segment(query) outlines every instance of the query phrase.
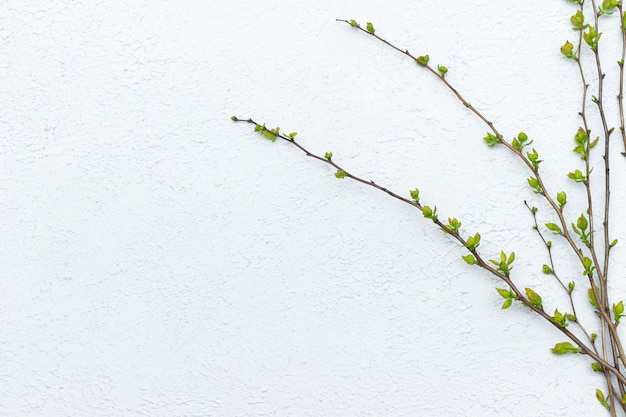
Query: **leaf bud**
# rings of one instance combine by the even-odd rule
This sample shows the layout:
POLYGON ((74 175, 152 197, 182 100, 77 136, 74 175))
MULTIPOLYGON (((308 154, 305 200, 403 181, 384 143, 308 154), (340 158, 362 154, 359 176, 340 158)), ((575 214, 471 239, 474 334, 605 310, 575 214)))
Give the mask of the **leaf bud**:
POLYGON ((416 59, 417 64, 422 65, 420 66, 425 66, 428 64, 429 60, 429 55, 425 54, 427 55, 419 56, 416 59))
POLYGON ((575 46, 568 41, 566 41, 566 42, 560 49, 561 53, 568 58, 572 58, 574 56, 573 53, 573 47, 575 46))

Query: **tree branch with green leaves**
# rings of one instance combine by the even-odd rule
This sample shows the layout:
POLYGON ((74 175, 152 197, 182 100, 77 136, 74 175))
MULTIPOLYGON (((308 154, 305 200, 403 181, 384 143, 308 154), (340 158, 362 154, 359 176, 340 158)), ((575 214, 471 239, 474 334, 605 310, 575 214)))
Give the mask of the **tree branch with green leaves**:
MULTIPOLYGON (((542 246, 547 249, 547 262, 540 267, 542 273, 553 277, 565 293, 570 307, 561 310, 556 306, 547 307, 539 294, 530 287, 521 288, 513 277, 513 265, 516 259, 515 253, 502 251, 491 259, 480 253, 481 234, 477 232, 462 234, 462 222, 453 216, 446 221, 440 220, 436 206, 421 204, 419 188, 412 189, 406 197, 374 181, 363 178, 337 163, 332 152, 317 156, 296 139, 296 132, 286 134, 278 128, 270 128, 249 118, 232 117, 232 121, 252 124, 256 133, 272 141, 281 140, 297 148, 307 156, 332 167, 337 179, 350 179, 378 190, 419 210, 422 215, 468 252, 460 256, 468 264, 478 266, 500 281, 504 288, 498 286, 495 291, 504 300, 501 309, 507 309, 518 303, 557 329, 566 340, 556 344, 551 350, 555 354, 579 354, 589 358, 592 370, 603 374, 606 385, 604 389, 596 389, 596 399, 613 416, 626 415, 626 356, 618 329, 622 318, 625 314, 623 301, 612 300, 609 293, 608 278, 611 250, 618 242, 610 234, 610 141, 615 128, 609 127, 609 118, 604 106, 605 88, 601 51, 602 42, 601 21, 617 12, 622 39, 621 58, 618 62, 619 70, 619 89, 618 94, 620 129, 626 155, 626 134, 623 103, 624 63, 626 52, 626 15, 619 0, 604 0, 600 5, 594 0, 566 0, 578 6, 568 20, 578 37, 572 44, 568 39, 559 49, 566 60, 576 64, 581 84, 581 124, 573 135, 574 146, 573 151, 583 162, 583 166, 567 172, 567 177, 584 188, 584 210, 572 217, 565 209, 570 200, 565 191, 551 192, 541 166, 542 160, 537 149, 531 146, 534 142, 522 131, 508 141, 494 123, 468 101, 449 79, 449 68, 442 64, 433 65, 428 54, 414 54, 379 36, 372 22, 367 22, 364 29, 356 20, 335 19, 404 55, 414 64, 436 78, 466 108, 486 125, 488 131, 483 139, 488 147, 503 146, 516 159, 522 162, 521 166, 529 175, 526 180, 531 191, 545 201, 551 221, 540 226, 537 217, 537 208, 525 203, 532 215, 531 227, 536 231, 542 246), (582 278, 564 280, 558 272, 557 258, 548 234, 565 241, 568 253, 573 255, 582 278), (593 137, 588 115, 588 100, 595 104, 600 123, 599 130, 603 139, 603 175, 596 178, 590 157, 601 137, 593 137), (597 323, 584 323, 578 314, 574 291, 586 291, 587 300, 594 310, 597 323), (593 185, 602 182, 602 222, 596 222, 593 185), (592 69, 599 79, 590 98, 586 61, 590 54, 592 59, 592 69), (587 331, 593 327, 598 330, 594 332, 587 331)), ((559 254, 559 260, 567 258, 566 254, 559 254)))

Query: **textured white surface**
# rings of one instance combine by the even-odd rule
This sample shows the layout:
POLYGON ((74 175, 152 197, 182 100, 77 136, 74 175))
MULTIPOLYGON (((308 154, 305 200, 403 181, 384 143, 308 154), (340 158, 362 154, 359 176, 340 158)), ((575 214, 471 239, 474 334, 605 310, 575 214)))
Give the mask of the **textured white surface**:
MULTIPOLYGON (((231 123, 233 113, 299 132, 300 141, 318 154, 332 149, 338 162, 351 171, 402 193, 419 186, 425 204, 437 205, 442 217, 458 216, 467 234, 481 231, 485 256, 516 250, 516 280, 541 292, 548 309, 564 308, 557 286, 539 271, 546 257, 531 229, 525 199, 540 207, 540 221, 550 221, 544 203, 529 191, 521 164, 501 149, 488 149, 481 141, 487 129, 433 78, 406 58, 333 19, 373 20, 380 35, 450 68, 448 79, 510 139, 523 129, 534 139, 546 172, 557 176, 550 190, 580 191, 564 177, 580 163, 569 152, 578 122, 578 73, 559 56, 559 46, 573 35, 567 24, 573 7, 564 1, 529 0, 525 2, 392 0, 388 1, 120 1, 8 1, 0 2, 0 192, 0 296, 0 416, 584 416, 602 414, 593 393, 602 382, 579 357, 553 358, 548 349, 562 339, 552 328, 518 307, 502 313, 494 279, 459 259, 464 252, 408 206, 347 180, 337 181, 328 167, 306 158, 289 145, 262 140, 247 125, 231 123)), ((617 182, 613 211, 624 210, 623 187, 617 182)), ((617 247, 615 272, 624 275, 624 251, 617 247)), ((614 175, 626 179, 621 160, 615 160, 614 175)), ((616 53, 606 63, 608 75, 614 74, 616 53)), ((623 283, 617 283, 616 294, 626 292, 623 283)), ((614 225, 626 229, 622 215, 614 225)))

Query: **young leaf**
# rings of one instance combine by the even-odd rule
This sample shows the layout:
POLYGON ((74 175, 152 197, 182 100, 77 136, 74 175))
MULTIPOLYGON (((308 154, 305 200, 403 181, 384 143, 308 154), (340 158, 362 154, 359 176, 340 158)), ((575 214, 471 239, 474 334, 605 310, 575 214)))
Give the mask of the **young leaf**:
POLYGON ((419 202, 419 189, 416 188, 416 189, 410 191, 410 193, 412 200, 416 202, 416 203, 419 202))
POLYGON ((567 42, 562 46, 560 50, 561 52, 566 58, 575 60, 576 58, 575 54, 573 52, 573 43, 572 45, 569 41, 565 41, 567 42))
POLYGON ((474 256, 475 255, 469 254, 461 257, 461 258, 469 264, 472 265, 478 264, 478 262, 474 256))
POLYGON ((483 138, 485 142, 486 142, 488 146, 492 147, 500 143, 500 139, 496 136, 490 133, 486 133, 488 134, 483 138))
POLYGON ((601 390, 600 389, 596 389, 596 397, 601 404, 608 410, 609 408, 609 404, 606 402, 605 397, 601 390))
POLYGON ((562 208, 566 205, 567 201, 567 197, 566 193, 562 191, 562 192, 557 193, 557 200, 559 204, 560 208, 562 208))
POLYGON ((500 288, 496 288, 497 291, 501 297, 507 299, 512 298, 513 293, 509 290, 504 289, 500 288))
POLYGON ((332 152, 326 152, 325 154, 325 158, 330 160, 332 158, 333 154, 332 152))
POLYGON ((551 231, 555 234, 559 234, 558 235, 562 234, 562 231, 558 225, 554 223, 546 223, 545 226, 551 231))
POLYGON ((506 300, 505 300, 501 307, 501 309, 508 309, 512 304, 513 300, 514 299, 510 298, 506 300))
POLYGON ((470 250, 474 250, 479 246, 481 237, 479 233, 477 233, 473 236, 469 236, 466 241, 466 245, 465 246, 470 250))
POLYGON ((581 349, 576 347, 569 342, 560 342, 562 343, 557 343, 554 348, 551 349, 553 353, 558 354, 563 354, 570 353, 574 354, 582 352, 581 351, 581 349))
POLYGON ((352 19, 351 21, 350 19, 350 25, 353 27, 357 27, 357 28, 361 26, 356 22, 356 21, 352 19))
POLYGON ((526 293, 528 300, 530 304, 540 309, 543 309, 542 302, 542 298, 535 292, 531 289, 529 288, 525 288, 526 293))
POLYGON ((345 178, 347 175, 347 174, 344 170, 338 169, 335 174, 335 177, 341 179, 345 178))
POLYGON ((624 306, 623 301, 619 301, 619 303, 615 304, 615 302, 612 306, 614 317, 616 324, 619 324, 624 312, 624 306))
POLYGON ((367 22, 366 27, 367 31, 371 34, 374 34, 375 32, 375 30, 372 23, 371 22, 367 22))
POLYGON ((594 292, 592 288, 589 288, 588 291, 589 301, 592 306, 597 307, 598 307, 598 305, 594 292))
POLYGON ((418 56, 416 59, 417 64, 422 65, 420 66, 425 66, 428 64, 429 60, 429 55, 425 55, 421 56, 418 56))
POLYGON ((448 72, 448 68, 444 66, 440 65, 438 65, 438 70, 441 75, 441 77, 445 77, 446 73, 448 72))

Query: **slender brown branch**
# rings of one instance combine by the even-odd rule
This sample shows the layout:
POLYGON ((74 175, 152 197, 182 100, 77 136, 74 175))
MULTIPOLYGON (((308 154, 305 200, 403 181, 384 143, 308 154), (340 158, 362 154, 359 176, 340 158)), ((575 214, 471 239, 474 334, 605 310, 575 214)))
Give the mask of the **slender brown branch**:
POLYGON ((617 97, 619 105, 620 123, 620 130, 624 146, 624 152, 621 154, 626 157, 626 132, 624 110, 624 104, 623 100, 624 90, 624 65, 626 57, 626 26, 624 26, 623 16, 624 12, 623 6, 623 2, 618 3, 618 8, 620 19, 620 27, 622 38, 622 45, 621 58, 618 62, 619 68, 619 92, 617 97))
MULTIPOLYGON (((507 284, 516 295, 519 301, 524 305, 542 317, 549 323, 560 331, 580 348, 583 353, 589 356, 612 374, 619 380, 626 384, 626 376, 622 375, 613 365, 601 357, 574 334, 566 328, 561 326, 553 321, 551 317, 544 310, 533 305, 525 295, 511 280, 509 276, 504 274, 490 266, 480 255, 477 251, 477 249, 468 249, 476 259, 478 266, 486 270, 507 284)), ((263 132, 268 132, 296 147, 307 156, 329 165, 345 173, 345 178, 349 178, 384 192, 394 198, 410 205, 422 211, 424 207, 417 202, 410 200, 370 180, 366 180, 350 173, 335 162, 331 158, 327 158, 314 154, 294 139, 272 131, 263 127, 250 118, 244 119, 233 116, 232 120, 236 122, 244 122, 255 125, 255 127, 262 127, 263 132)), ((457 232, 452 232, 448 231, 448 234, 458 241, 461 245, 467 248, 468 242, 457 232)), ((431 220, 441 229, 446 230, 446 226, 437 219, 431 220)))

